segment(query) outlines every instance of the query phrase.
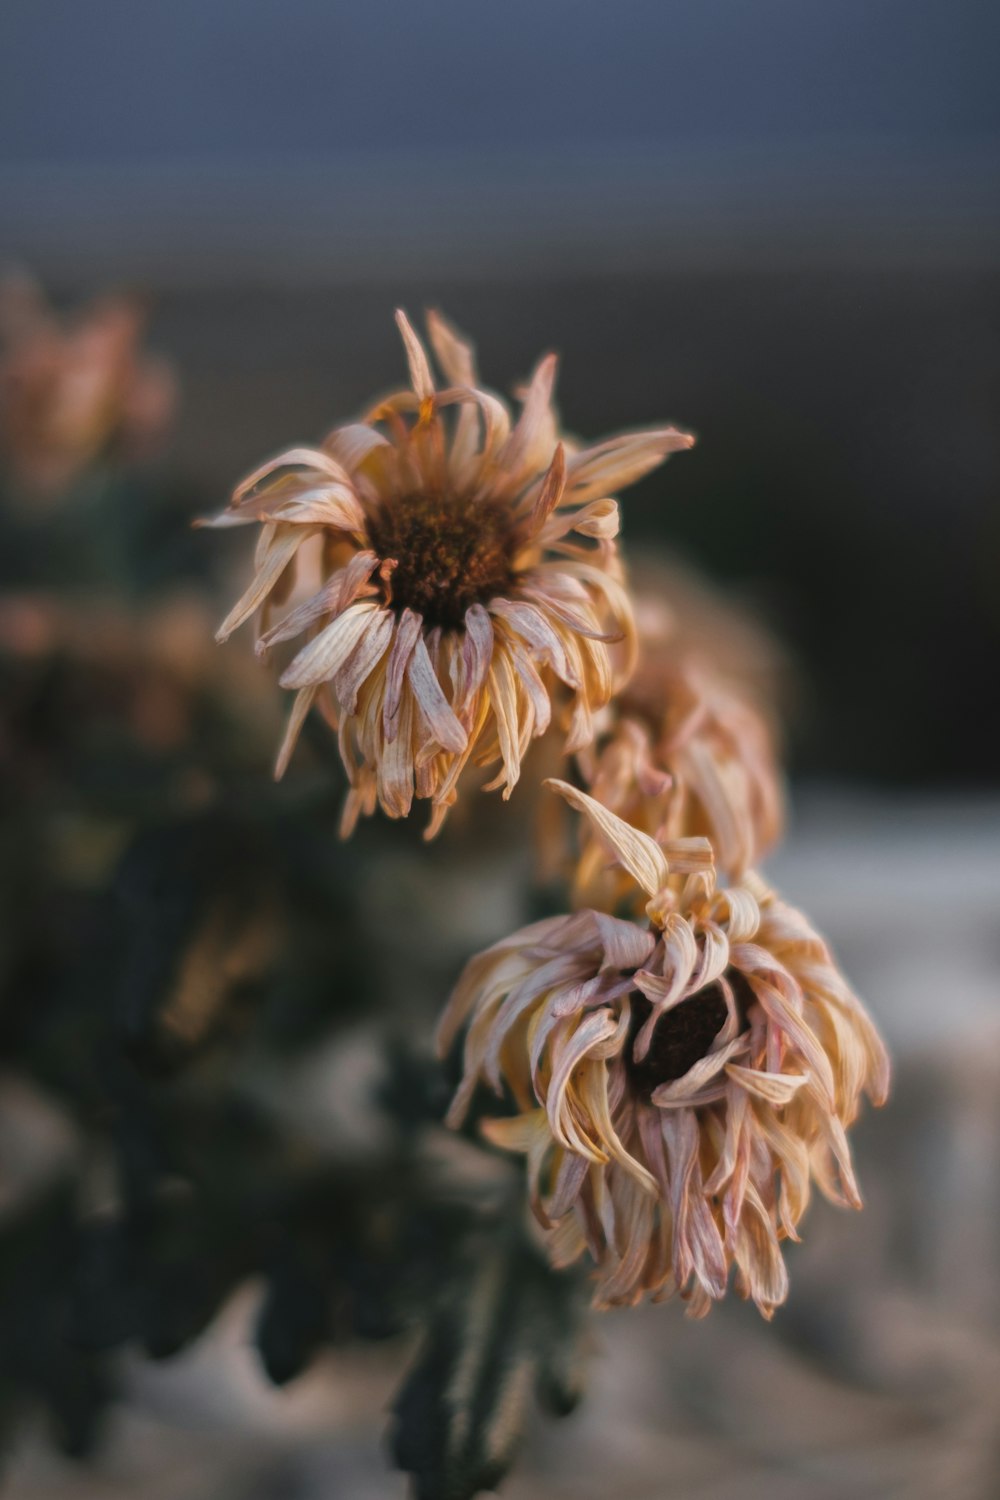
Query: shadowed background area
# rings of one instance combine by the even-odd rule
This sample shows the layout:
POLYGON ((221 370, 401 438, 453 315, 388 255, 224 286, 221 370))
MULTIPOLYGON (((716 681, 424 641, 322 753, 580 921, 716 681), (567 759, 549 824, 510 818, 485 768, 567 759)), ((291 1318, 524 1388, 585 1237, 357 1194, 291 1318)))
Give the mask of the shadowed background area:
POLYGON ((783 0, 671 4, 513 3, 496 12, 441 0, 429 7, 178 3, 167 9, 10 0, 0 21, 0 258, 27 264, 63 292, 124 280, 153 294, 155 340, 183 369, 186 393, 176 453, 220 494, 262 452, 310 439, 397 376, 390 307, 438 304, 477 338, 486 380, 504 389, 527 373, 540 346, 562 352, 561 401, 568 428, 587 434, 668 416, 700 434, 699 451, 628 497, 624 531, 631 546, 664 541, 756 601, 799 657, 801 696, 792 752, 797 770, 898 782, 996 783, 1000 708, 982 673, 1000 645, 995 562, 1000 542, 999 100, 994 82, 1000 20, 988 3, 848 3, 832 10, 783 0))
MULTIPOLYGON (((532 1434, 510 1496, 775 1497, 994 1495, 1000 1358, 998 1117, 1000 814, 1000 588, 1000 13, 990 0, 847 0, 833 7, 792 0, 509 0, 503 7, 221 0, 132 7, 109 0, 7 0, 0 15, 0 262, 36 273, 61 303, 121 284, 149 300, 151 345, 175 365, 182 393, 169 464, 187 498, 163 524, 163 557, 190 556, 189 515, 218 507, 235 480, 269 452, 318 438, 404 374, 391 310, 438 306, 476 341, 484 383, 507 392, 549 347, 562 354, 558 398, 567 429, 588 436, 667 418, 698 433, 698 445, 623 497, 623 545, 636 562, 669 548, 763 618, 788 648, 792 834, 771 865, 776 882, 828 932, 899 1061, 894 1103, 859 1133, 859 1171, 869 1206, 860 1220, 813 1208, 804 1249, 791 1251, 793 1298, 769 1328, 729 1304, 693 1327, 672 1307, 615 1315, 592 1325, 591 1392, 581 1415, 532 1434)), ((29 1437, 11 1479, 15 1500, 151 1494, 169 1499, 401 1495, 379 1452, 382 1410, 398 1378, 398 1357, 337 1350, 277 1397, 246 1360, 247 1287, 193 1349, 155 1367, 126 1360, 128 1397, 97 1470, 75 1470, 29 1437)), ((363 831, 370 892, 397 933, 409 920, 425 945, 415 986, 431 1012, 468 951, 503 931, 520 866, 475 859, 435 911, 420 906, 426 856, 363 831)), ((197 541, 235 573, 248 544, 226 534, 197 541)), ((40 1125, 21 1126, 16 1095, 1 1133, 12 1160, 40 1125)), ((228 657, 249 672, 249 643, 232 641, 228 657)))

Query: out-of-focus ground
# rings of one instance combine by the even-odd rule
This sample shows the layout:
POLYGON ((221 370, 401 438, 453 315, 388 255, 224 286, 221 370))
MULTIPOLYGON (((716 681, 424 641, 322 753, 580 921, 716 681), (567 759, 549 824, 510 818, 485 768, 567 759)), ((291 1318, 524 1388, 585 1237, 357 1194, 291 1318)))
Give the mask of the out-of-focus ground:
MULTIPOLYGON (((702 1324, 685 1321, 678 1306, 647 1307, 593 1318, 588 1398, 569 1420, 532 1426, 519 1467, 503 1487, 512 1500, 601 1500, 611 1492, 627 1500, 840 1500, 844 1497, 992 1500, 1000 1473, 1000 1013, 996 897, 1000 887, 1000 801, 880 798, 812 790, 797 798, 792 834, 768 873, 819 921, 885 1031, 897 1064, 890 1106, 865 1117, 854 1138, 866 1210, 859 1216, 814 1203, 801 1247, 789 1247, 792 1296, 770 1326, 736 1300, 721 1305, 702 1324)), ((398 1346, 330 1356, 282 1393, 268 1386, 247 1343, 255 1290, 248 1286, 194 1350, 157 1366, 129 1363, 129 1402, 114 1415, 106 1449, 89 1469, 53 1457, 35 1434, 22 1443, 8 1477, 10 1500, 285 1500, 380 1500, 405 1493, 405 1482, 385 1468, 383 1419, 405 1351, 398 1346)))

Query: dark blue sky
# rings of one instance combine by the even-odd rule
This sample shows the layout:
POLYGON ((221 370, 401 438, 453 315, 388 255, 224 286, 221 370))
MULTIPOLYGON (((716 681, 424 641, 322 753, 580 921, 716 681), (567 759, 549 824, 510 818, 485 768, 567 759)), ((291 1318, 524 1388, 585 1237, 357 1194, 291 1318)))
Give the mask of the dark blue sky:
POLYGON ((912 148, 1000 137, 1000 3, 996 0, 531 0, 426 0, 422 3, 342 3, 332 0, 4 0, 0 9, 0 162, 100 162, 397 148, 545 149, 638 141, 693 146, 723 143, 888 138, 912 148))

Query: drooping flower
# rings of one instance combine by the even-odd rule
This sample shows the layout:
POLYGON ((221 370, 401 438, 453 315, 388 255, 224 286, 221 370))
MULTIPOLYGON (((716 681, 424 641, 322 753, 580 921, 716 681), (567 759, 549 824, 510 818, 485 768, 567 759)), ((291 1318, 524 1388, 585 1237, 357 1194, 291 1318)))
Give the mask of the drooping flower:
POLYGON ((93 462, 110 452, 128 458, 148 456, 169 427, 176 401, 175 377, 165 361, 142 351, 140 343, 146 320, 139 303, 127 296, 107 296, 63 319, 56 315, 31 279, 11 276, 0 287, 0 451, 18 483, 39 494, 57 494, 93 462))
POLYGON ((465 765, 499 766, 491 785, 510 795, 530 740, 546 732, 555 711, 565 724, 569 751, 583 747, 593 738, 595 714, 627 676, 634 662, 634 622, 615 547, 619 510, 609 491, 631 483, 694 439, 672 428, 628 433, 579 449, 560 439, 551 403, 556 358, 544 357, 533 374, 516 424, 502 401, 478 386, 471 348, 438 315, 428 316, 429 335, 448 386, 436 388, 426 352, 403 314, 397 314, 413 387, 381 400, 361 421, 335 429, 318 449, 293 449, 264 464, 239 486, 217 525, 262 524, 254 581, 219 630, 221 640, 260 610, 259 652, 304 634, 308 640, 279 679, 296 694, 276 772, 281 775, 313 703, 335 727, 350 786, 343 830, 379 804, 390 817, 407 816, 414 796, 433 802, 429 834, 435 833, 456 796, 465 765), (322 548, 321 587, 274 625, 268 607, 285 595, 302 543, 318 541, 322 548), (614 666, 608 643, 625 642, 614 666))
POLYGON ((719 886, 707 840, 692 838, 660 844, 564 782, 552 784, 587 817, 646 900, 647 925, 588 910, 535 923, 469 961, 440 1024, 439 1045, 445 1051, 467 1020, 463 1077, 448 1119, 459 1124, 480 1081, 510 1092, 518 1113, 484 1123, 493 1143, 526 1154, 532 1203, 557 1263, 567 1263, 588 1249, 597 1267, 595 1302, 604 1306, 679 1293, 698 1316, 724 1295, 734 1268, 736 1290, 768 1317, 788 1293, 780 1240, 797 1237, 813 1181, 832 1202, 860 1207, 846 1134, 864 1093, 880 1104, 888 1091, 889 1062, 876 1030, 811 924, 750 873, 730 889, 719 886))
MULTIPOLYGON (((690 629, 678 630, 673 611, 664 610, 657 600, 640 594, 636 599, 639 651, 637 668, 613 707, 610 727, 577 760, 584 781, 595 799, 652 837, 668 841, 691 836, 708 837, 719 873, 732 880, 754 866, 779 838, 784 819, 784 800, 772 722, 752 690, 712 657, 718 641, 705 650, 690 629)), ((594 831, 584 828, 575 879, 577 898, 611 907, 627 893, 621 872, 609 871, 607 855, 594 831)))

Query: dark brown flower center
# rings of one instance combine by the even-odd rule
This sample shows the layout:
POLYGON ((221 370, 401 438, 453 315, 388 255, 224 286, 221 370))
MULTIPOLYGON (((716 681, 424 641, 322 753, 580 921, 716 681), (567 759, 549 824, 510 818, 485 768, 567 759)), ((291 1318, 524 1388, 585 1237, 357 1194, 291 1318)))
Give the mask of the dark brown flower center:
POLYGON ((468 607, 509 591, 512 581, 512 538, 508 514, 496 503, 466 497, 424 492, 401 496, 385 503, 368 524, 371 545, 381 558, 398 562, 387 583, 387 598, 398 612, 407 607, 423 615, 429 626, 460 627, 468 607))
MULTIPOLYGON (((727 1008, 721 985, 716 982, 667 1011, 655 1026, 649 1051, 640 1063, 634 1059, 634 1046, 636 1037, 652 1011, 652 1004, 637 991, 630 996, 631 1022, 628 1042, 624 1054, 629 1080, 635 1092, 647 1100, 659 1085, 681 1078, 692 1066, 706 1055, 727 1018, 727 1008)), ((745 1027, 749 1009, 756 999, 744 975, 734 969, 728 969, 725 977, 732 988, 740 1020, 745 1027)))

